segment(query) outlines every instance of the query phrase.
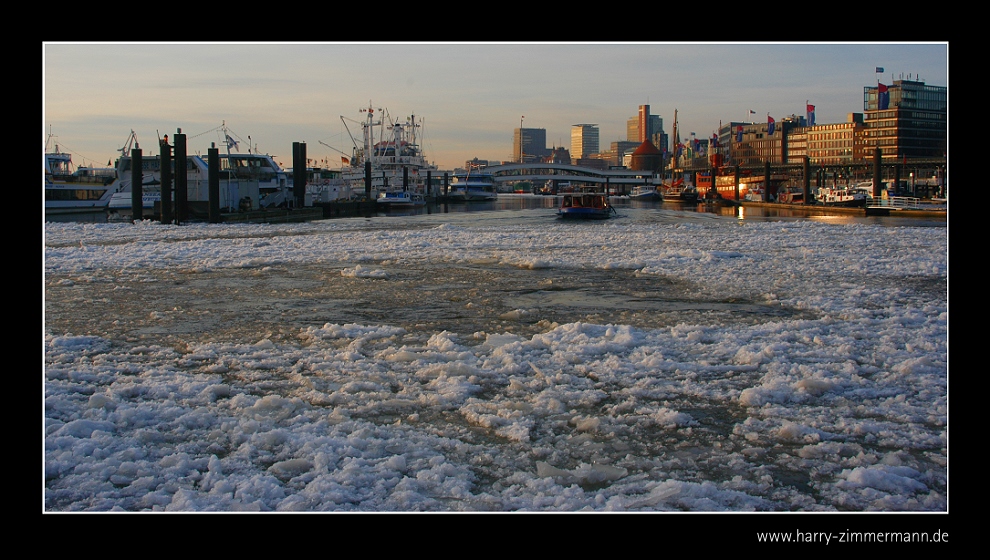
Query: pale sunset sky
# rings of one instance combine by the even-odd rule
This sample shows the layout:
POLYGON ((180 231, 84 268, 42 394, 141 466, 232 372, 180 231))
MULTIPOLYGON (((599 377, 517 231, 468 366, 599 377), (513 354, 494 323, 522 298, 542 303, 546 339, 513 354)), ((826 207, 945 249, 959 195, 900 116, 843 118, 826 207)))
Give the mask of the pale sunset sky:
POLYGON ((816 123, 846 122, 849 113, 863 112, 863 87, 908 78, 939 86, 948 86, 948 42, 864 43, 73 43, 43 42, 43 143, 52 134, 62 150, 72 153, 75 165, 103 166, 114 159, 133 129, 145 154, 155 154, 159 135, 173 135, 179 127, 187 136, 190 153, 205 153, 222 122, 236 135, 290 168, 293 142, 306 142, 308 157, 340 166, 340 151, 350 153, 353 144, 341 116, 354 136, 360 135, 361 109, 370 105, 401 121, 413 114, 422 125, 419 139, 428 159, 443 169, 452 169, 473 158, 500 160, 511 158, 513 131, 520 126, 546 129, 547 145, 569 147, 571 124, 598 124, 602 149, 626 137, 626 123, 644 103, 663 119, 664 129, 670 135, 675 108, 682 139, 692 133, 708 138, 722 123, 804 115, 807 102, 816 106, 816 123))

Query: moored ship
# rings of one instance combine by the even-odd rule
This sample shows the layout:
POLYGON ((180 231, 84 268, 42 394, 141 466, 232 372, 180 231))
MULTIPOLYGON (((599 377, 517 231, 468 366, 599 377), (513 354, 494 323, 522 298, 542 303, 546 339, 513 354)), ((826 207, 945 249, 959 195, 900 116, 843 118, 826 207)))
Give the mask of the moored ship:
MULTIPOLYGON (((219 205, 222 211, 255 210, 265 207, 285 206, 293 194, 286 174, 274 160, 271 155, 258 153, 239 153, 229 151, 238 145, 223 124, 219 129, 227 146, 227 152, 219 155, 219 205)), ((137 141, 133 130, 117 162, 118 181, 108 204, 106 209, 112 218, 128 219, 133 211, 132 188, 134 163, 129 148, 137 141)), ((202 155, 187 155, 186 166, 187 201, 192 202, 209 202, 209 163, 202 155)), ((161 204, 161 155, 150 155, 141 159, 142 195, 142 210, 153 210, 156 204, 161 204)), ((173 190, 176 160, 172 159, 173 190)))
POLYGON ((826 206, 849 207, 862 207, 866 205, 868 197, 865 192, 855 189, 835 186, 837 187, 822 187, 817 190, 816 197, 818 203, 826 206))
POLYGON ((777 200, 778 203, 787 204, 805 204, 804 190, 802 187, 790 185, 783 188, 778 191, 777 200))
POLYGON ((661 197, 664 202, 685 203, 693 203, 697 201, 699 196, 699 191, 694 185, 686 184, 683 179, 678 179, 669 183, 663 184, 659 187, 661 197))
MULTIPOLYGON (((417 131, 422 125, 413 114, 403 123, 392 121, 386 110, 376 109, 369 103, 369 107, 361 110, 365 120, 359 123, 362 129, 360 143, 352 134, 353 150, 351 157, 341 157, 343 166, 340 170, 341 183, 351 191, 366 196, 371 200, 377 200, 382 192, 408 191, 411 195, 432 196, 427 180, 429 175, 431 183, 436 183, 438 172, 437 166, 428 162, 418 142, 417 131), (370 177, 365 176, 370 170, 370 177), (370 178, 370 186, 366 184, 370 178)), ((341 115, 345 128, 349 119, 341 115)))
POLYGON ((447 200, 462 202, 481 202, 494 200, 498 197, 493 175, 476 171, 471 171, 465 174, 456 174, 451 178, 450 191, 447 196, 447 200))
POLYGON ((49 135, 45 153, 43 186, 46 214, 58 214, 74 212, 99 211, 106 207, 113 192, 117 175, 114 168, 99 168, 84 166, 74 167, 71 154, 60 151, 58 145, 53 143, 53 136, 49 135))
POLYGON ((713 188, 710 174, 699 172, 697 180, 700 196, 708 198, 717 198, 733 201, 753 201, 753 197, 748 195, 759 193, 760 197, 758 201, 770 201, 776 199, 778 193, 788 180, 788 175, 780 173, 771 175, 769 186, 765 186, 766 178, 762 175, 754 175, 747 171, 740 173, 738 190, 736 186, 735 173, 733 169, 722 167, 716 175, 713 188))

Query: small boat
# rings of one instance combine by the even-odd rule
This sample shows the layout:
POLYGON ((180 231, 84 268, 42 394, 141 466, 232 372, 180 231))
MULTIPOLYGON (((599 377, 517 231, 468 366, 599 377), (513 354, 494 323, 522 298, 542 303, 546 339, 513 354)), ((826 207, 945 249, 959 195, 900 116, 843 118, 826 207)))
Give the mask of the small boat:
POLYGON ((778 191, 777 200, 778 203, 789 204, 804 204, 805 201, 803 188, 799 186, 786 186, 778 191))
POLYGON ((656 186, 652 185, 638 185, 631 190, 628 197, 632 200, 641 200, 645 201, 658 200, 660 199, 660 195, 656 186))
POLYGON ((75 212, 100 211, 106 207, 113 193, 117 174, 115 168, 98 168, 83 166, 74 169, 71 154, 61 152, 57 144, 52 144, 53 136, 49 135, 45 156, 44 171, 44 184, 45 214, 58 214, 75 212))
POLYGON ((566 219, 608 219, 617 213, 608 201, 608 197, 605 193, 589 189, 563 194, 558 211, 558 217, 566 219))
POLYGON ((393 190, 389 191, 383 191, 379 193, 377 200, 377 205, 391 208, 394 207, 411 207, 426 204, 425 198, 422 194, 399 190, 393 190))
POLYGON ((762 184, 747 189, 747 192, 743 200, 749 202, 765 202, 764 195, 764 190, 762 184))
POLYGON ((662 184, 660 188, 661 197, 664 202, 689 203, 693 203, 697 202, 699 194, 697 188, 692 185, 685 184, 683 178, 674 181, 668 184, 662 184))
POLYGON ((452 177, 448 197, 449 200, 463 202, 478 202, 489 201, 497 199, 497 192, 495 187, 494 176, 484 173, 476 171, 472 171, 465 174, 456 174, 452 177))
POLYGON ((820 204, 827 206, 850 207, 862 207, 866 205, 868 198, 864 192, 857 190, 844 187, 822 187, 817 190, 816 198, 820 204))

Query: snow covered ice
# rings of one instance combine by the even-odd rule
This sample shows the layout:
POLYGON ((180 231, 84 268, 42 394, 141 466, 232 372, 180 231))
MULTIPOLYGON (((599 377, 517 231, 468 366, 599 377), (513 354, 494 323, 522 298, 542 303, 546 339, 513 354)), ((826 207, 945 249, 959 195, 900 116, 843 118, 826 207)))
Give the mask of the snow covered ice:
POLYGON ((836 224, 826 220, 742 221, 721 217, 573 224, 547 219, 544 209, 481 218, 464 215, 335 220, 283 225, 190 225, 48 223, 44 224, 44 506, 46 511, 726 511, 947 511, 948 257, 947 228, 836 224))

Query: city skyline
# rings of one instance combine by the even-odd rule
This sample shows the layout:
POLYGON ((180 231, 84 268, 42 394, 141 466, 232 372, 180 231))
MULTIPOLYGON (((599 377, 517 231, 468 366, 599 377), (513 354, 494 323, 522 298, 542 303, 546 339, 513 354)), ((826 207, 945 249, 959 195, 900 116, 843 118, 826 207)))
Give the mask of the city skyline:
POLYGON ((101 166, 115 158, 133 128, 145 153, 157 153, 157 137, 181 130, 188 135, 190 153, 205 153, 221 124, 289 168, 293 142, 306 142, 308 157, 338 167, 341 152, 351 153, 350 133, 360 136, 359 111, 370 104, 402 122, 413 113, 421 124, 420 142, 428 159, 443 169, 452 169, 471 159, 511 160, 515 128, 545 128, 547 147, 569 147, 572 124, 597 122, 601 149, 626 138, 626 123, 645 104, 664 121, 664 132, 671 135, 675 108, 680 136, 710 137, 720 124, 732 121, 757 122, 804 114, 807 102, 815 106, 817 124, 845 122, 848 114, 863 111, 863 87, 912 78, 937 86, 948 86, 948 42, 907 42, 897 43, 533 43, 43 43, 43 136, 53 133, 63 151, 72 152, 75 164, 101 166))

